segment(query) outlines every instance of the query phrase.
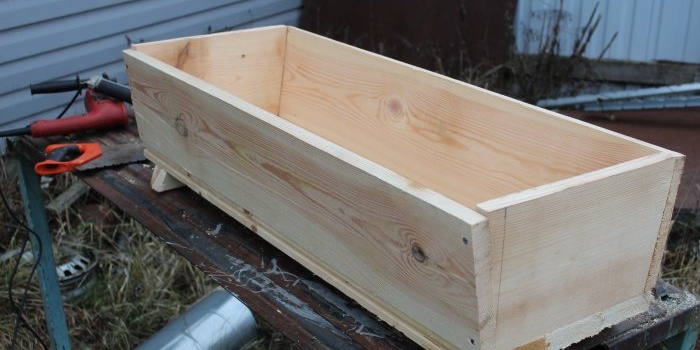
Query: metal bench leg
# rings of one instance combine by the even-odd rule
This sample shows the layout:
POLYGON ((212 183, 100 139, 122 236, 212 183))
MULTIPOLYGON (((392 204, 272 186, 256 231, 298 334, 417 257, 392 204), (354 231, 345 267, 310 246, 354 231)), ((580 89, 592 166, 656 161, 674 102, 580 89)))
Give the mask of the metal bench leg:
POLYGON ((40 244, 42 249, 37 271, 47 326, 53 349, 70 350, 71 348, 65 316, 62 303, 62 298, 57 276, 52 247, 52 242, 49 230, 39 178, 35 173, 33 167, 33 162, 20 154, 16 154, 19 172, 20 191, 23 199, 25 214, 28 225, 37 235, 30 235, 33 256, 38 258, 40 244))
POLYGON ((698 338, 698 330, 688 330, 673 337, 664 342, 666 349, 673 350, 694 350, 696 342, 698 338))

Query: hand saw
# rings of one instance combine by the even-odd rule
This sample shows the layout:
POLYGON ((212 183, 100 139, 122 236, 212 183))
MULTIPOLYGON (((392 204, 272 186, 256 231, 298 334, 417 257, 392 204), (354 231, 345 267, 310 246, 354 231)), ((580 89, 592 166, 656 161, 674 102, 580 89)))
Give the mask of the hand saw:
POLYGON ((143 143, 124 144, 104 146, 94 143, 83 143, 81 144, 56 144, 47 146, 45 150, 46 160, 40 162, 35 165, 35 173, 42 175, 51 175, 73 171, 82 171, 132 163, 145 160, 143 143))

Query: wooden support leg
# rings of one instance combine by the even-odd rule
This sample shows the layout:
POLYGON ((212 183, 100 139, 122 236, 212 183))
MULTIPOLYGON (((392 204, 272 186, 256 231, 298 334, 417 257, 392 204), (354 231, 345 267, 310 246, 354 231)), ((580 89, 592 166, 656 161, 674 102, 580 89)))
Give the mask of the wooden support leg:
POLYGON ((165 171, 165 170, 156 164, 154 168, 153 173, 151 180, 151 185, 152 189, 158 192, 162 192, 178 188, 185 186, 185 185, 165 171))

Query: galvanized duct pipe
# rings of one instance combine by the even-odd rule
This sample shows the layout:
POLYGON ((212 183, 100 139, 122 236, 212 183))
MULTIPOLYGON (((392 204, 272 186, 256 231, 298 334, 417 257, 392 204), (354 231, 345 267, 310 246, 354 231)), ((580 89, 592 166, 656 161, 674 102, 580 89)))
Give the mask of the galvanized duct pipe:
POLYGON ((238 349, 242 346, 256 337, 256 325, 253 315, 245 305, 225 290, 217 289, 201 300, 156 333, 143 343, 137 347, 137 350, 166 349, 178 350, 205 349, 238 349))

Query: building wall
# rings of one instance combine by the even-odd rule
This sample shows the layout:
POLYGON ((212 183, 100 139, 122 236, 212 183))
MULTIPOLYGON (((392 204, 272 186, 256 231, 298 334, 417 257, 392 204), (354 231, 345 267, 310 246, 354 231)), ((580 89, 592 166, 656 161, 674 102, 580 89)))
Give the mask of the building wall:
MULTIPOLYGON (((561 55, 571 55, 573 42, 587 22, 594 7, 599 3, 598 12, 602 15, 601 20, 588 45, 585 57, 597 59, 616 33, 618 34, 602 58, 608 59, 643 62, 668 61, 691 63, 700 63, 700 0, 564 0, 560 39, 561 55)), ((514 25, 517 52, 536 54, 556 18, 560 5, 560 0, 519 0, 514 25)))
MULTIPOLYGON (((127 82, 121 52, 132 42, 151 41, 232 29, 277 24, 298 24, 302 0, 148 0, 144 1, 112 0, 71 1, 61 0, 1 0, 0 5, 0 130, 26 126, 31 120, 54 118, 71 98, 72 92, 48 95, 31 96, 28 88, 29 84, 55 79, 70 79, 79 73, 84 78, 105 73, 117 78, 119 82, 127 82)), ((83 111, 81 103, 77 103, 68 113, 79 113, 83 111)))

